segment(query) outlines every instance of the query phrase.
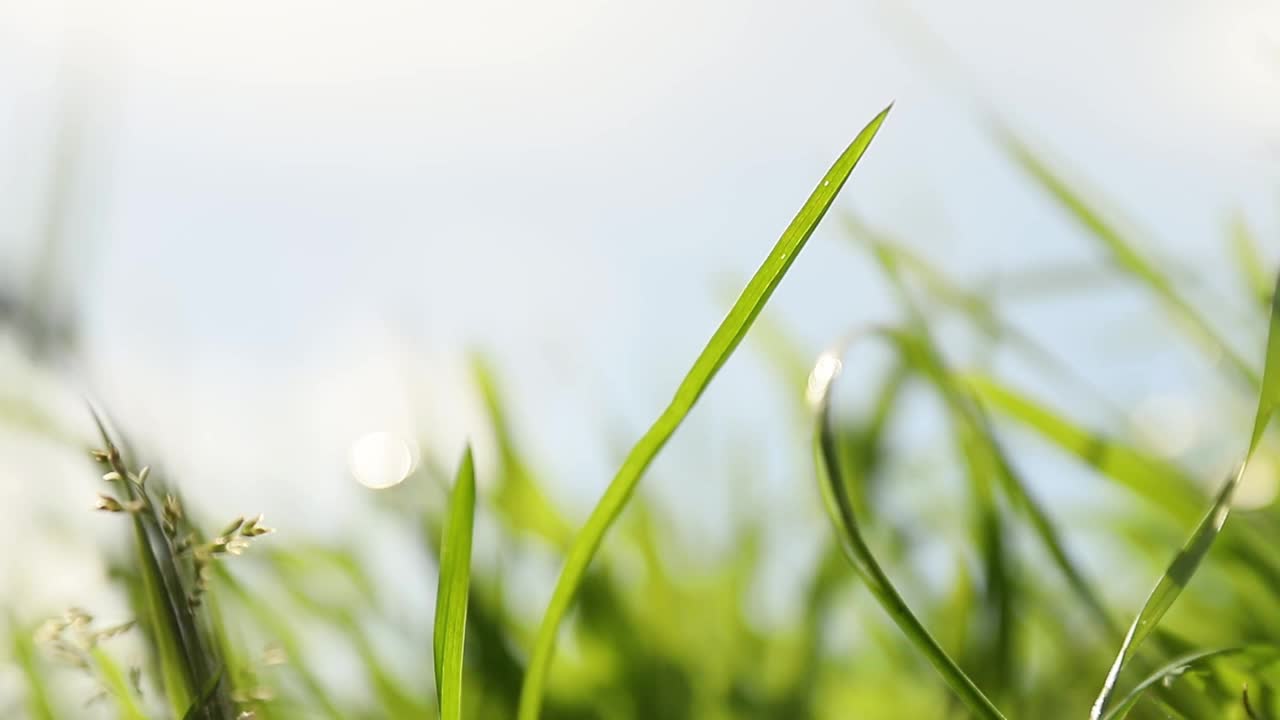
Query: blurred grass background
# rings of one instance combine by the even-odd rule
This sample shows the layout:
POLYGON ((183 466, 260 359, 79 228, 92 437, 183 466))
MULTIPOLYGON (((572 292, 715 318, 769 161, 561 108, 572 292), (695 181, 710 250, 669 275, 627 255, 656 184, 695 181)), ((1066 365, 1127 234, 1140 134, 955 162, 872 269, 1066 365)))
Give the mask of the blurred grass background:
MULTIPOLYGON (((0 498, 10 509, 0 570, 9 649, 0 679, 0 717, 126 716, 129 697, 150 717, 165 717, 143 631, 106 639, 85 672, 32 638, 40 620, 83 606, 103 628, 135 617, 137 579, 119 518, 88 514, 100 486, 83 450, 95 441, 82 395, 104 408, 139 459, 184 496, 193 524, 211 532, 236 514, 263 511, 281 532, 215 569, 212 584, 239 699, 264 717, 434 717, 431 652, 436 556, 454 460, 467 436, 476 448, 479 491, 464 698, 468 717, 512 718, 532 640, 569 538, 805 191, 873 110, 896 97, 895 116, 737 356, 657 463, 587 577, 552 669, 546 718, 949 717, 963 712, 845 567, 819 505, 803 385, 816 352, 852 326, 885 322, 929 335, 991 413, 1000 442, 1116 628, 1125 625, 1204 509, 1214 484, 1245 448, 1276 264, 1277 12, 1269 3, 1021 6, 823 5, 794 9, 479 5, 463 8, 379 1, 361 9, 272 2, 201 7, 137 1, 100 5, 19 3, 1 12, 3 195, 1 206, 0 498), (343 459, 352 440, 376 429, 415 439, 421 458, 407 482, 376 494, 351 482, 343 459)), ((1047 556, 1014 499, 966 455, 966 439, 919 370, 888 354, 851 360, 839 405, 864 530, 900 589, 945 648, 1010 717, 1084 716, 1118 646, 1047 556)), ((1274 642, 1277 449, 1268 439, 1238 495, 1239 514, 1142 659, 1147 670, 1189 650, 1274 642)), ((1243 682, 1260 717, 1277 715, 1265 654, 1224 660, 1137 707, 1144 717, 1245 717, 1243 682)))

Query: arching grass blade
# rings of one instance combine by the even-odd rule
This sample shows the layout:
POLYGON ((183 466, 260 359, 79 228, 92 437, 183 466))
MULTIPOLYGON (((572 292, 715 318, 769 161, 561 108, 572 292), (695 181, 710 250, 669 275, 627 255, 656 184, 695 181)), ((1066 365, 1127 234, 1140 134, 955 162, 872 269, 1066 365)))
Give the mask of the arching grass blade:
POLYGON ((1214 352, 1220 352, 1237 375, 1255 387, 1261 382, 1256 370, 1237 353, 1214 327, 1177 288, 1177 283, 1140 252, 1109 218, 1028 145, 1006 128, 997 128, 997 135, 1007 150, 1026 173, 1106 249, 1117 268, 1149 289, 1168 309, 1171 315, 1189 329, 1195 337, 1214 352))
POLYGON ((829 208, 881 126, 891 108, 884 109, 857 136, 828 171, 782 235, 711 338, 676 391, 670 404, 631 450, 573 543, 538 631, 522 691, 518 720, 537 720, 559 628, 603 538, 629 500, 645 471, 691 410, 719 370, 735 350, 829 208))
POLYGON ((1238 646, 1197 652, 1179 657, 1156 670, 1141 681, 1104 716, 1102 720, 1122 720, 1144 695, 1150 689, 1195 668, 1203 666, 1223 658, 1248 652, 1252 647, 1238 646))
POLYGON ((975 684, 946 653, 910 609, 882 569, 861 534, 847 487, 842 478, 840 454, 831 415, 831 389, 842 370, 845 345, 822 355, 816 363, 808 384, 808 394, 816 413, 817 461, 820 487, 828 510, 846 555, 870 591, 907 638, 932 664, 955 694, 968 708, 974 716, 983 720, 1003 720, 1003 715, 975 684))
POLYGON ((1105 716, 1119 676, 1133 653, 1151 632, 1189 582, 1220 532, 1229 515, 1231 499, 1280 400, 1280 292, 1273 296, 1263 376, 1251 438, 1243 460, 1223 485, 1206 514, 1156 585, 1126 635, 1090 714, 1091 720, 1099 720, 1105 716))

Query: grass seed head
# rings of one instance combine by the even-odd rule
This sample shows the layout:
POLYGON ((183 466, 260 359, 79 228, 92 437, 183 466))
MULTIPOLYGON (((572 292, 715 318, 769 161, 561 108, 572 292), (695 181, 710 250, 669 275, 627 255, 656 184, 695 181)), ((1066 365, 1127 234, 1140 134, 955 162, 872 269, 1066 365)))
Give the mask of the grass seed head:
POLYGON ((112 496, 100 493, 94 508, 100 511, 116 513, 125 511, 124 506, 112 496))

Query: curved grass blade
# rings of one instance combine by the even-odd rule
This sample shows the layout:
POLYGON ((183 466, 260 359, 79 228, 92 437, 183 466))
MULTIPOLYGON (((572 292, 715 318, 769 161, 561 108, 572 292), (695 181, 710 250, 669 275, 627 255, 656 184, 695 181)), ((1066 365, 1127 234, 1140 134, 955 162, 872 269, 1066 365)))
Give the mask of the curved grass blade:
MULTIPOLYGON (((1033 531, 1071 587, 1089 609, 1094 619, 1104 631, 1119 634, 1103 604, 1076 564, 1068 555, 1057 531, 1047 513, 1028 491, 1025 483, 1005 454, 982 407, 948 367, 932 335, 925 313, 919 308, 901 271, 905 267, 914 267, 925 279, 934 292, 957 303, 980 328, 986 327, 999 334, 1007 333, 1016 339, 1021 334, 1006 325, 982 299, 954 288, 942 273, 850 216, 847 222, 852 233, 868 240, 875 256, 910 315, 915 331, 909 334, 893 331, 886 333, 905 360, 913 362, 917 370, 933 384, 949 409, 977 492, 989 498, 981 504, 980 521, 987 530, 982 533, 984 549, 994 588, 1011 587, 1013 583, 1003 581, 1005 572, 1000 521, 988 491, 981 487, 984 476, 993 475, 1015 508, 1025 516, 1033 531)), ((1006 616, 1000 624, 1006 651, 1010 653, 1012 624, 1006 616)), ((1039 349, 1027 338, 1028 348, 1039 349)))
POLYGON ((1141 681, 1104 716, 1101 720, 1122 720, 1150 688, 1183 674, 1188 671, 1225 657, 1245 653, 1253 648, 1245 646, 1238 646, 1198 652, 1182 656, 1159 668, 1141 681))
POLYGON ((469 445, 464 452, 450 500, 449 513, 442 540, 440 569, 433 643, 436 684, 442 720, 458 720, 461 716, 462 675, 470 578, 471 549, 475 502, 475 482, 473 457, 469 445))
POLYGON ((778 240, 680 384, 670 404, 634 446, 572 544, 537 635, 522 692, 518 720, 537 720, 559 628, 603 538, 630 498, 649 465, 682 422, 721 367, 733 353, 849 177, 890 111, 892 104, 880 113, 862 130, 832 166, 778 240))
POLYGON ((1185 545, 1175 557, 1165 574, 1160 579, 1128 631, 1090 714, 1091 720, 1100 720, 1106 711, 1120 673, 1135 650, 1150 633, 1189 582, 1228 518, 1232 496, 1251 459, 1272 416, 1280 402, 1280 291, 1273 296, 1263 375, 1251 438, 1246 452, 1236 471, 1226 480, 1210 508, 1185 545))
POLYGON ((1190 329, 1196 338, 1215 352, 1220 352, 1238 376, 1246 380, 1254 388, 1262 382, 1255 369, 1238 354, 1185 296, 1178 292, 1176 282, 1158 268, 1135 247, 1113 223, 1023 141, 1006 128, 996 128, 997 135, 1007 150, 1030 177, 1098 241, 1107 250, 1118 269, 1142 283, 1165 304, 1171 315, 1190 329))
POLYGON ((820 486, 829 514, 841 541, 846 555, 870 591, 907 638, 932 664, 955 694, 969 709, 974 716, 983 720, 1003 720, 1003 715, 975 684, 946 653, 910 609, 882 569, 861 534, 847 487, 842 480, 840 454, 831 415, 831 389, 842 371, 844 350, 847 345, 820 355, 808 382, 808 394, 816 414, 817 460, 820 486))

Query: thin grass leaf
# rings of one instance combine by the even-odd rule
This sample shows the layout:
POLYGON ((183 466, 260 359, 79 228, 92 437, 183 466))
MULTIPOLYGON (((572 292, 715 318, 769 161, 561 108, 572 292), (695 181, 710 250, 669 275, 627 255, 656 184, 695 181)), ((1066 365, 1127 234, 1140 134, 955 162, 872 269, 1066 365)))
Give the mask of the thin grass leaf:
POLYGON ((327 685, 313 670, 305 660, 308 656, 303 643, 293 625, 266 595, 251 590, 242 583, 221 563, 215 563, 210 566, 218 579, 219 584, 238 600, 240 604, 283 650, 288 662, 284 667, 296 677, 306 691, 308 700, 319 707, 323 715, 333 720, 345 720, 347 714, 340 710, 327 685))
POLYGON ((1177 288, 1177 283, 1144 256, 1104 214, 1086 199, 1085 194, 1073 187, 1028 145, 1006 128, 998 128, 995 132, 1006 149, 1030 177, 1099 242, 1103 245, 1118 268, 1148 288, 1165 306, 1177 320, 1191 330, 1195 337, 1214 352, 1221 353, 1236 374, 1255 388, 1261 381, 1257 371, 1234 350, 1213 326, 1177 288))
POLYGON ((464 452, 450 500, 448 518, 442 539, 440 568, 433 642, 436 685, 442 720, 460 720, 461 710, 462 676, 470 579, 471 548, 475 503, 474 461, 469 445, 464 452))
POLYGON ((759 268, 678 387, 670 404, 632 449, 574 541, 538 631, 521 695, 518 720, 537 720, 559 628, 603 538, 629 500, 648 467, 691 410, 708 385, 739 344, 840 191, 887 116, 892 105, 876 116, 854 139, 817 186, 759 268))
POLYGON ((1104 716, 1102 720, 1123 720, 1149 689, 1166 682, 1187 672, 1208 664, 1219 659, 1248 652, 1251 648, 1243 646, 1196 652, 1181 656, 1156 670, 1141 681, 1104 716))
MULTIPOLYGON (((1179 467, 1101 433, 1085 429, 1041 402, 984 374, 969 372, 959 378, 982 404, 1032 429, 1045 439, 1093 467, 1102 475, 1125 487, 1150 504, 1161 509, 1182 525, 1196 523, 1202 518, 1204 500, 1196 482, 1179 467)), ((1243 522, 1236 526, 1237 531, 1225 547, 1246 566, 1261 576, 1273 587, 1280 582, 1280 560, 1274 552, 1274 541, 1263 526, 1252 522, 1243 522)))
POLYGON ((1260 394, 1248 451, 1248 457, 1254 453, 1275 411, 1280 405, 1280 275, 1278 275, 1271 299, 1270 323, 1264 362, 1264 371, 1260 394))
MULTIPOLYGON (((999 625, 996 647, 1006 649, 998 654, 1007 664, 1012 645, 1012 624, 1008 614, 1008 591, 1015 585, 1005 577, 1002 543, 1003 528, 983 478, 993 475, 1014 506, 1027 519, 1035 535, 1077 596, 1082 600, 1099 626, 1108 632, 1118 632, 1104 606, 1076 563, 1069 557, 1058 532, 1044 509, 1032 496, 997 439, 985 412, 945 363, 942 352, 934 340, 925 313, 919 307, 900 269, 909 266, 925 276, 926 285, 939 295, 956 304, 978 325, 998 334, 1009 334, 1040 360, 1054 357, 999 319, 992 307, 980 298, 956 288, 943 273, 850 216, 847 226, 858 236, 868 239, 876 258, 911 318, 913 333, 885 333, 901 355, 933 384, 948 408, 975 489, 984 555, 988 570, 988 584, 1002 593, 995 598, 999 625)), ((1066 376, 1073 375, 1060 367, 1066 376)))
POLYGON ((1185 546, 1178 553, 1151 593, 1126 635, 1101 691, 1091 710, 1090 720, 1100 720, 1106 712, 1120 674, 1128 660, 1157 624, 1189 582, 1220 532, 1230 513, 1231 499, 1280 400, 1280 291, 1273 296, 1263 375, 1254 424, 1248 448, 1236 471, 1229 476, 1185 546))
POLYGON ((1270 281, 1270 276, 1256 240, 1249 226, 1242 215, 1237 214, 1232 218, 1230 231, 1233 254, 1244 285, 1262 308, 1268 308, 1272 300, 1273 287, 1270 281))
POLYGON ((206 718, 213 720, 221 720, 232 717, 219 709, 218 693, 223 684, 223 672, 219 669, 209 680, 189 709, 182 716, 182 720, 202 720, 206 718))
POLYGON ((95 646, 90 652, 97 674, 108 692, 115 701, 120 720, 148 720, 135 695, 134 691, 120 667, 105 651, 95 646))
POLYGON ((831 411, 831 390, 843 367, 844 346, 823 354, 816 363, 808 384, 809 398, 815 409, 817 463, 820 487, 830 516, 848 558, 870 591, 914 647, 928 659, 957 697, 975 717, 985 720, 1003 720, 1003 715, 942 648, 910 609, 882 569, 862 536, 846 486, 842 479, 841 461, 831 411))
MULTIPOLYGON (((157 651, 164 692, 176 716, 183 716, 198 695, 203 669, 195 646, 197 634, 187 601, 187 594, 183 591, 166 542, 152 533, 146 521, 152 517, 143 512, 131 512, 130 516, 135 536, 134 549, 144 589, 146 607, 138 614, 149 619, 149 634, 157 651), (163 567, 161 558, 165 558, 170 565, 167 569, 163 567)), ((142 491, 127 479, 128 473, 120 458, 120 452, 96 411, 91 406, 90 411, 102 439, 119 487, 130 501, 138 501, 142 491)))
POLYGON ((1046 439, 1154 505, 1160 507, 1180 521, 1194 523, 1201 511, 1202 497, 1194 482, 1177 467, 1099 432, 1086 429, 1030 396, 982 373, 969 371, 962 376, 962 381, 985 406, 997 411, 1035 431, 1046 439))
POLYGON ((348 615, 337 622, 344 634, 350 638, 365 674, 373 688, 380 710, 386 717, 399 718, 425 718, 435 716, 428 697, 419 697, 403 683, 379 655, 364 628, 359 625, 354 618, 348 615))
POLYGON ((40 663, 30 629, 21 626, 10 617, 7 625, 17 665, 25 680, 27 713, 32 720, 55 720, 58 716, 45 677, 45 670, 40 663))
MULTIPOLYGON (((1004 345, 1024 356, 1033 365, 1057 375, 1088 396, 1096 405, 1106 408, 1114 414, 1118 412, 1108 397, 1061 359, 999 313, 993 293, 989 289, 985 294, 965 288, 926 258, 899 241, 870 227, 855 215, 845 215, 845 224, 850 238, 868 247, 895 286, 899 298, 911 301, 905 275, 917 278, 926 294, 968 321, 973 328, 991 342, 1004 345)), ((993 288, 996 282, 986 282, 978 287, 993 288)), ((1002 289, 1006 281, 1002 275, 999 285, 1002 289)))
MULTIPOLYGON (((321 622, 332 631, 346 638, 360 662, 381 711, 390 717, 426 717, 434 715, 434 707, 408 689, 380 656, 370 639, 370 628, 358 620, 349 603, 364 607, 376 606, 376 594, 372 588, 372 580, 355 556, 337 549, 313 545, 302 551, 275 551, 268 554, 274 572, 278 575, 284 593, 297 607, 321 622), (349 601, 310 592, 315 583, 308 583, 308 574, 318 571, 339 573, 342 578, 340 582, 354 589, 357 596, 349 601)), ((281 641, 282 648, 296 646, 296 640, 281 641)))
POLYGON ((493 505, 509 528, 535 533, 560 548, 567 547, 572 537, 572 528, 542 489, 519 448, 512 431, 509 417, 492 365, 485 356, 477 353, 472 355, 470 364, 472 376, 481 397, 498 452, 499 464, 496 486, 491 497, 493 505))

